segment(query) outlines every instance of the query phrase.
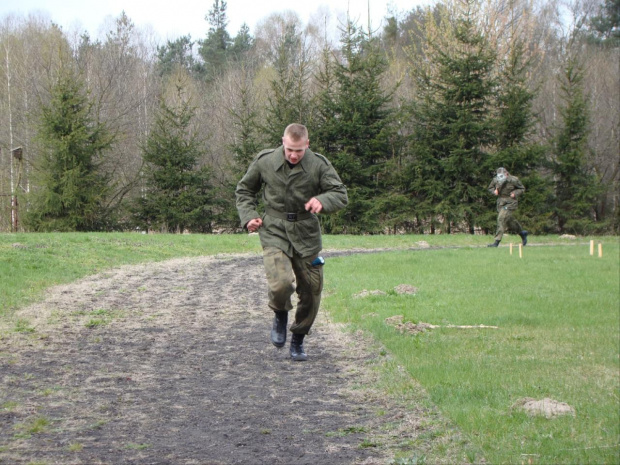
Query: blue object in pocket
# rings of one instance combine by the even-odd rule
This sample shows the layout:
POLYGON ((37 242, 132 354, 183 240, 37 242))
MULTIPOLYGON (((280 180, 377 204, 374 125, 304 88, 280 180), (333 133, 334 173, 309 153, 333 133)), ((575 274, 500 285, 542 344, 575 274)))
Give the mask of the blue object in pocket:
POLYGON ((324 265, 325 261, 323 257, 319 256, 317 258, 312 261, 311 265, 314 266, 320 266, 324 265))

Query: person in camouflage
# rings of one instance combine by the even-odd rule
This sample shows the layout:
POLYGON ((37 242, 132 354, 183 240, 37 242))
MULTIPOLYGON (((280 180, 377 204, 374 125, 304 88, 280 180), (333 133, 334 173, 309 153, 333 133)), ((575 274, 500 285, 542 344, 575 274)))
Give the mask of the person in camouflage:
POLYGON ((489 192, 498 197, 497 202, 497 209, 498 213, 497 222, 497 226, 494 243, 488 245, 488 247, 498 247, 499 244, 505 232, 512 232, 517 234, 521 237, 523 246, 527 245, 527 238, 528 232, 524 230, 518 221, 514 218, 513 213, 517 210, 518 204, 518 198, 525 190, 524 186, 518 178, 511 175, 505 168, 501 167, 496 170, 496 175, 491 182, 488 187, 489 192))
POLYGON ((294 321, 290 328, 291 334, 290 354, 293 360, 302 361, 308 359, 303 344, 304 336, 308 334, 318 313, 323 285, 323 259, 319 255, 322 248, 321 230, 317 214, 334 212, 345 207, 348 202, 347 191, 336 171, 327 158, 310 150, 308 132, 304 125, 292 124, 285 129, 281 147, 260 151, 236 187, 236 204, 242 227, 251 232, 258 231, 263 249, 263 259, 268 285, 269 308, 275 313, 270 338, 275 347, 283 347, 286 343, 288 313, 292 308, 291 296, 296 290, 298 298, 294 321), (263 216, 257 212, 258 195, 261 190, 265 210, 263 216))

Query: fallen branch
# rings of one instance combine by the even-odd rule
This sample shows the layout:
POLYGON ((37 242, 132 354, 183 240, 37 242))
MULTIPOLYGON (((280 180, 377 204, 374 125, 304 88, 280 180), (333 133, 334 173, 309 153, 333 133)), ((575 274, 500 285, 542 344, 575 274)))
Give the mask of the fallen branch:
POLYGON ((386 318, 385 322, 389 325, 394 327, 401 332, 406 332, 414 334, 416 333, 423 332, 429 329, 446 328, 469 329, 499 329, 499 326, 483 325, 484 324, 476 325, 435 325, 428 323, 420 322, 416 323, 403 321, 403 315, 397 315, 392 317, 386 318))
MULTIPOLYGON (((479 324, 481 325, 449 325, 443 326, 449 328, 455 328, 470 329, 482 328, 499 329, 499 327, 497 326, 479 324)), ((440 326, 434 326, 437 327, 442 327, 440 326)))

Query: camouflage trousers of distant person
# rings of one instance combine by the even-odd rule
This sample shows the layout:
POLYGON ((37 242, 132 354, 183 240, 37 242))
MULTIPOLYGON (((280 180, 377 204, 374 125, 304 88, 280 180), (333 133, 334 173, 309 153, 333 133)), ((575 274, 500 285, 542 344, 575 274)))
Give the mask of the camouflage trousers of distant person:
POLYGON ((514 218, 513 214, 515 210, 510 210, 504 206, 500 208, 498 213, 496 234, 495 235, 495 241, 501 241, 504 233, 512 233, 520 235, 523 230, 521 224, 514 218))
POLYGON ((318 313, 323 285, 323 266, 312 265, 318 254, 306 257, 300 257, 296 255, 289 257, 281 250, 275 247, 265 247, 263 253, 263 258, 268 287, 269 307, 275 311, 289 311, 293 308, 291 297, 295 291, 298 295, 298 301, 294 321, 289 329, 294 334, 308 334, 318 313))

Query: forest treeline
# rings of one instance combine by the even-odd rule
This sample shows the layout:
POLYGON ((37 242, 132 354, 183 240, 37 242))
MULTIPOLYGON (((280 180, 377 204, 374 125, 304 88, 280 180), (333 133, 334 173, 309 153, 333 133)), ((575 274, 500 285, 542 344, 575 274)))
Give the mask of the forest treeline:
POLYGON ((235 185, 260 149, 279 146, 285 125, 295 121, 309 127, 311 149, 328 156, 348 188, 350 203, 342 212, 321 219, 326 233, 487 233, 495 230, 495 198, 486 190, 497 167, 503 166, 526 186, 517 216, 531 233, 619 233, 620 138, 620 0, 486 0, 449 0, 388 15, 379 30, 346 17, 331 29, 324 17, 304 25, 293 12, 274 13, 261 20, 253 32, 245 24, 233 35, 228 31, 227 8, 235 8, 235 0, 215 0, 205 16, 205 36, 197 39, 187 35, 160 43, 149 31, 137 29, 125 12, 107 24, 107 34, 96 39, 81 31, 68 32, 39 16, 2 18, 0 33, 0 231, 84 231, 141 230, 172 232, 213 232, 239 229, 234 196, 235 185))

